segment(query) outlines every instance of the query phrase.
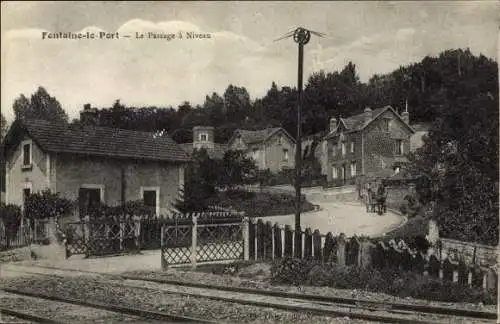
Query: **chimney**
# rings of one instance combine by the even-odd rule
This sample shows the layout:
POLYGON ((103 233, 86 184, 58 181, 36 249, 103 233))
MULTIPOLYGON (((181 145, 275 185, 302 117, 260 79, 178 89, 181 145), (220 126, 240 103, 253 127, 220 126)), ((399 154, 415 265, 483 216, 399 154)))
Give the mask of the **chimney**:
POLYGON ((197 149, 204 148, 209 149, 213 149, 214 147, 214 127, 210 126, 197 126, 193 127, 193 147, 197 149))
POLYGON ((330 120, 329 124, 330 126, 330 132, 333 132, 337 127, 337 119, 335 117, 331 117, 330 120))
POLYGON ((405 111, 402 112, 401 117, 405 123, 409 125, 409 117, 408 106, 408 102, 406 99, 405 107, 405 111))
POLYGON ((83 125, 90 125, 94 126, 98 124, 98 112, 97 108, 91 108, 91 104, 84 104, 84 109, 80 113, 80 120, 83 125))
POLYGON ((364 110, 365 117, 365 121, 367 122, 371 120, 373 117, 373 113, 371 108, 370 107, 366 107, 364 110))

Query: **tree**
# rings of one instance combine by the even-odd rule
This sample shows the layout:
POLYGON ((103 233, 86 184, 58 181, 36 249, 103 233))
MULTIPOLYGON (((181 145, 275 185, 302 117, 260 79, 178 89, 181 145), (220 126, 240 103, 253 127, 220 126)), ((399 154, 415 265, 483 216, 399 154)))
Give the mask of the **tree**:
POLYGON ((68 116, 55 97, 51 97, 44 87, 39 87, 36 92, 32 95, 29 101, 22 93, 14 102, 13 107, 16 119, 21 119, 31 118, 48 120, 53 122, 68 123, 68 116))
POLYGON ((206 112, 210 125, 214 126, 214 127, 222 125, 225 121, 226 117, 224 113, 224 99, 215 92, 214 92, 210 98, 207 94, 203 107, 206 112))
POLYGON ((244 120, 248 113, 251 107, 250 97, 245 87, 234 86, 230 84, 225 91, 223 96, 224 96, 225 113, 228 121, 236 122, 240 122, 244 120))
POLYGON ((231 189, 237 186, 247 184, 255 180, 257 175, 257 167, 254 160, 246 156, 244 152, 241 151, 229 150, 224 155, 222 162, 222 167, 220 170, 218 177, 218 185, 221 187, 225 187, 231 189))
POLYGON ((423 184, 417 187, 420 196, 426 200, 434 202, 436 207, 435 214, 440 225, 440 230, 445 237, 496 245, 498 241, 498 144, 498 89, 495 94, 476 92, 483 90, 475 85, 472 78, 466 76, 462 79, 458 79, 454 87, 446 92, 445 98, 441 98, 441 104, 437 106, 439 118, 435 122, 422 148, 410 157, 410 170, 413 174, 424 178, 423 184))

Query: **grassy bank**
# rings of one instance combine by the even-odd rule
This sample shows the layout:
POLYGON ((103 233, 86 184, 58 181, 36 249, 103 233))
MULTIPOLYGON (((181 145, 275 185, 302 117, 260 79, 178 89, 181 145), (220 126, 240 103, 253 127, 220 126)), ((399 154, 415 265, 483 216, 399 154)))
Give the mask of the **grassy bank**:
MULTIPOLYGON (((211 202, 212 204, 245 212, 247 216, 254 217, 259 217, 294 214, 295 210, 295 198, 292 194, 282 193, 251 192, 243 190, 233 190, 229 191, 219 192, 218 196, 211 202)), ((302 204, 302 212, 305 212, 314 210, 314 206, 303 197, 302 204)))

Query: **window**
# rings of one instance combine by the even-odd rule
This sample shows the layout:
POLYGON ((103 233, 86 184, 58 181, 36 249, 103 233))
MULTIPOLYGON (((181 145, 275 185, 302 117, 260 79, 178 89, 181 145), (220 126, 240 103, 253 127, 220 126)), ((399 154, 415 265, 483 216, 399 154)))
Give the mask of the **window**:
POLYGON ((282 145, 282 140, 283 142, 282 136, 281 134, 278 138, 278 145, 282 145))
POLYGON ((159 187, 141 187, 141 198, 143 202, 144 206, 148 207, 157 215, 159 215, 160 211, 159 200, 159 187))
POLYGON ((332 169, 332 177, 333 179, 337 179, 338 177, 337 171, 337 167, 335 166, 333 166, 332 169))
POLYGON ((204 133, 201 133, 199 136, 200 141, 203 142, 204 142, 208 141, 208 134, 204 133))
POLYGON ((355 177, 356 175, 356 163, 354 162, 352 162, 350 167, 351 171, 351 177, 355 177))
POLYGON ((243 143, 241 136, 239 136, 237 140, 238 144, 240 145, 244 144, 243 143))
POLYGON ((384 118, 382 121, 382 128, 384 132, 389 132, 390 126, 390 119, 388 118, 384 118))
POLYGON ((284 161, 288 161, 289 157, 288 149, 283 149, 283 159, 284 161))
POLYGON ((399 155, 403 155, 404 153, 404 144, 403 140, 399 139, 397 139, 396 142, 396 154, 399 155))
POLYGON ((350 152, 353 153, 354 153, 354 142, 351 142, 350 145, 350 152))
POLYGON ((31 141, 27 141, 29 142, 23 142, 22 146, 23 150, 23 167, 30 166, 31 166, 32 162, 32 145, 31 141))
POLYGON ((343 157, 346 153, 346 146, 344 142, 341 144, 341 149, 342 155, 343 157))

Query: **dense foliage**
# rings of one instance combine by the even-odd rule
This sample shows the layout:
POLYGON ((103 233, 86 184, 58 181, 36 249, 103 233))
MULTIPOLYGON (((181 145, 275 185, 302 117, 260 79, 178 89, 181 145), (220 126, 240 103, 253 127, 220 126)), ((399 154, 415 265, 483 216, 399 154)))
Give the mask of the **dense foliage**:
POLYGON ((222 159, 211 158, 205 149, 201 149, 193 151, 192 158, 193 162, 188 167, 186 171, 184 188, 182 194, 182 198, 179 196, 173 207, 179 211, 198 211, 205 210, 211 203, 210 199, 216 196, 219 189, 231 189, 256 181, 257 168, 253 159, 247 158, 241 151, 227 151, 222 159))
POLYGON ((409 297, 436 301, 453 302, 461 302, 495 304, 497 300, 497 290, 484 291, 482 287, 475 288, 468 285, 453 283, 411 272, 404 272, 392 269, 385 269, 379 270, 371 268, 362 269, 354 266, 340 268, 335 266, 325 265, 319 265, 303 260, 286 258, 274 263, 271 269, 272 282, 278 284, 288 284, 322 286, 327 286, 342 289, 361 289, 369 291, 388 294, 404 298, 409 297))
POLYGON ((30 194, 25 203, 25 210, 24 212, 26 217, 32 219, 45 219, 51 217, 61 217, 68 216, 74 209, 75 203, 67 199, 60 197, 58 193, 53 193, 49 190, 44 191, 30 194))
POLYGON ((498 136, 498 78, 492 72, 491 67, 496 64, 483 57, 478 58, 464 55, 465 65, 458 73, 447 75, 440 90, 433 99, 432 107, 437 115, 423 147, 410 157, 411 163, 410 171, 421 179, 417 189, 424 203, 431 202, 435 203, 435 215, 440 227, 440 233, 445 237, 494 245, 498 245, 498 149, 499 145, 498 136))
POLYGON ((21 222, 22 215, 21 210, 18 206, 10 204, 6 204, 0 203, 0 220, 3 224, 5 228, 5 236, 8 249, 8 245, 13 238, 15 238, 18 232, 21 222))
POLYGON ((16 99, 13 104, 13 108, 16 119, 23 119, 27 118, 42 119, 58 122, 68 122, 68 116, 60 104, 55 97, 51 97, 44 87, 39 87, 35 93, 29 99, 23 95, 16 99))
MULTIPOLYGON (((220 192, 219 194, 209 200, 210 204, 234 209, 245 212, 245 215, 252 217, 260 217, 280 215, 289 215, 295 213, 295 196, 291 193, 250 192, 243 190, 232 190, 230 191, 220 192)), ((302 212, 312 211, 315 207, 303 197, 301 202, 302 212)))

